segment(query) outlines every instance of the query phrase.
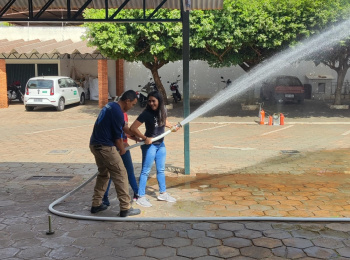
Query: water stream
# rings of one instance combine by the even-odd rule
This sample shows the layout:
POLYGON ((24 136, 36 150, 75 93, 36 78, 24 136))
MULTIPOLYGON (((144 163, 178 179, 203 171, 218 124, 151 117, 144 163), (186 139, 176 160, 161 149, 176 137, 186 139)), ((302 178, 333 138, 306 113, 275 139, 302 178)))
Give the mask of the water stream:
POLYGON ((240 77, 231 83, 231 85, 218 93, 182 121, 179 123, 182 125, 186 124, 198 117, 213 109, 223 105, 228 101, 252 87, 256 86, 278 71, 285 68, 307 56, 314 53, 319 52, 328 47, 332 46, 341 40, 350 35, 350 20, 347 20, 324 32, 305 41, 304 41, 295 47, 287 50, 276 55, 257 66, 248 73, 240 77))

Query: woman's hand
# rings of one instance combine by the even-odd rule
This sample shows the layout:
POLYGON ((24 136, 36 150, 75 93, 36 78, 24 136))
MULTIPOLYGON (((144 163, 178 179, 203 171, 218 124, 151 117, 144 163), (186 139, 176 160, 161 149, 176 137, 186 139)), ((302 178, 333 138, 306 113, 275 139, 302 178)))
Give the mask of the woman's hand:
POLYGON ((153 138, 147 137, 146 138, 144 141, 145 145, 146 143, 147 145, 152 144, 153 140, 153 138))
POLYGON ((170 128, 171 132, 176 132, 181 128, 177 125, 175 125, 170 128))

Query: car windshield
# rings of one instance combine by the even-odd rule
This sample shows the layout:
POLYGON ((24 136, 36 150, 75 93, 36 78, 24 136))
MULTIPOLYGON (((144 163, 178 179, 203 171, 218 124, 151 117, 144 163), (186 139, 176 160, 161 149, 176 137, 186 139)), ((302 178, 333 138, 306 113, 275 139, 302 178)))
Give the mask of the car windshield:
POLYGON ((31 89, 50 89, 53 85, 53 81, 51 80, 30 80, 27 85, 28 88, 31 89))
POLYGON ((276 84, 278 85, 287 86, 300 86, 301 84, 301 83, 297 78, 291 77, 285 77, 281 78, 277 78, 276 84))

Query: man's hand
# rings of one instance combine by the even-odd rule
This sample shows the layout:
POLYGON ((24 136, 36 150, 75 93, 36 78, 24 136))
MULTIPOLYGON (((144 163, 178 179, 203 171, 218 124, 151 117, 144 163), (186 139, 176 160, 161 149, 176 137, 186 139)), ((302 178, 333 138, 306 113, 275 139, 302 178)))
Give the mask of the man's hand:
POLYGON ((126 152, 125 148, 123 147, 124 148, 119 150, 120 155, 124 155, 126 152))

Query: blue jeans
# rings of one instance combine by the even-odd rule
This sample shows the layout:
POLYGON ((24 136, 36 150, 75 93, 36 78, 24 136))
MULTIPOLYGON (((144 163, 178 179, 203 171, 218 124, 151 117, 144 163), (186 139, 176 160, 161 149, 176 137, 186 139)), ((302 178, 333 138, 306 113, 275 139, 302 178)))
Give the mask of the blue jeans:
MULTIPOLYGON (((137 194, 138 190, 138 187, 134 173, 134 169, 131 156, 130 150, 129 149, 126 153, 121 156, 122 159, 127 172, 128 178, 129 183, 134 193, 137 194)), ((110 179, 104 196, 108 196, 109 191, 111 183, 112 180, 110 179)))
POLYGON ((156 164, 157 175, 157 179, 160 193, 166 192, 165 174, 164 173, 165 169, 166 149, 163 142, 160 144, 141 145, 142 155, 142 168, 140 176, 138 194, 140 197, 145 195, 146 186, 148 177, 152 167, 154 160, 156 164))

